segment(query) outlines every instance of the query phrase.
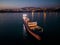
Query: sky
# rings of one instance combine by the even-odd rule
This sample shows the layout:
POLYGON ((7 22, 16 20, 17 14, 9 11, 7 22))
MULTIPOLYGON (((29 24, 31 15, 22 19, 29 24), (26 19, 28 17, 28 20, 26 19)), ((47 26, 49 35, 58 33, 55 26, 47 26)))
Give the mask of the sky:
POLYGON ((47 8, 51 7, 55 7, 60 6, 60 0, 0 0, 0 8, 15 8, 19 7, 17 8, 26 7, 40 7, 42 8, 49 7, 47 8))

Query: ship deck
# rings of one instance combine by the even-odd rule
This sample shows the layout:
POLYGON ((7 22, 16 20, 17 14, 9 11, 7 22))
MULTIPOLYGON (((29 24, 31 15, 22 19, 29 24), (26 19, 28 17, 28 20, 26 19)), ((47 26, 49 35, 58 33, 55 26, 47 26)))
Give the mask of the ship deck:
POLYGON ((31 36, 35 39, 38 40, 42 40, 42 37, 38 34, 30 29, 25 21, 24 22, 24 26, 25 24, 26 31, 29 35, 28 36, 30 35, 31 36))

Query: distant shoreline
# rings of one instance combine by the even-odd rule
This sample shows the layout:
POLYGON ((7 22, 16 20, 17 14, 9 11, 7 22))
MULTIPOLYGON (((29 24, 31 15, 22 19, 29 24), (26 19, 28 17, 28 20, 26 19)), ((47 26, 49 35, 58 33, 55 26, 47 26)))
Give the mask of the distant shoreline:
MULTIPOLYGON (((24 13, 27 12, 25 13, 33 12, 31 11, 0 11, 0 13, 24 13)), ((33 11, 36 12, 60 12, 60 10, 58 11, 33 11)))
POLYGON ((18 9, 20 8, 14 9, 2 9, 1 8, 0 13, 18 13, 23 12, 21 13, 26 12, 60 12, 60 8, 54 9, 56 8, 51 8, 47 9, 49 8, 45 9, 44 7, 44 9, 40 8, 33 8, 29 7, 31 8, 22 8, 18 9))

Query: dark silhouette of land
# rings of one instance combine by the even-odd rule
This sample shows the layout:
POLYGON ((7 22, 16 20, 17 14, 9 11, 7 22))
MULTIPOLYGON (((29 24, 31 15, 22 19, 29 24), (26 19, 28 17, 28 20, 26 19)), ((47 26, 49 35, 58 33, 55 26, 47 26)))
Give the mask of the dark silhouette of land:
POLYGON ((0 13, 9 12, 41 12, 45 11, 50 12, 60 12, 60 8, 42 8, 30 7, 23 7, 25 8, 21 8, 9 9, 0 9, 0 13))

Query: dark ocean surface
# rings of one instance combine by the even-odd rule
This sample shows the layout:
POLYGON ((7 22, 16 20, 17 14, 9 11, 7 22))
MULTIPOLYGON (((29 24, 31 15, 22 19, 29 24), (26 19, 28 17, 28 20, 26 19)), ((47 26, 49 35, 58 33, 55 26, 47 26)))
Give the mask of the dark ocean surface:
MULTIPOLYGON (((0 13, 0 44, 4 45, 3 44, 11 45, 11 44, 15 45, 15 44, 22 44, 23 45, 24 43, 28 43, 28 42, 25 42, 25 40, 23 39, 23 32, 25 31, 23 30, 23 19, 22 19, 23 14, 27 14, 29 18, 31 19, 31 21, 37 21, 39 26, 43 27, 44 30, 44 32, 43 32, 43 43, 45 43, 45 44, 52 44, 53 43, 53 44, 55 43, 58 42, 59 39, 60 39, 60 37, 59 37, 60 35, 59 34, 60 34, 60 30, 59 27, 60 27, 60 12, 35 12, 36 13, 32 12, 32 13, 0 13)), ((30 38, 30 37, 29 37, 30 38)), ((33 42, 32 42, 33 43, 33 42)), ((30 43, 31 44, 31 43, 30 43)), ((33 44, 32 45, 33 45, 33 44)))

